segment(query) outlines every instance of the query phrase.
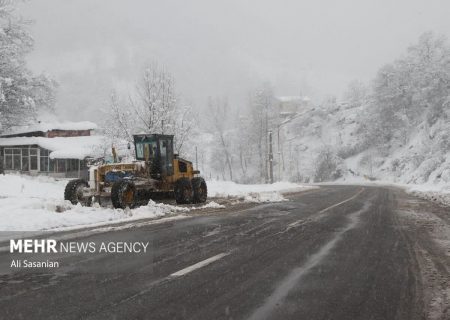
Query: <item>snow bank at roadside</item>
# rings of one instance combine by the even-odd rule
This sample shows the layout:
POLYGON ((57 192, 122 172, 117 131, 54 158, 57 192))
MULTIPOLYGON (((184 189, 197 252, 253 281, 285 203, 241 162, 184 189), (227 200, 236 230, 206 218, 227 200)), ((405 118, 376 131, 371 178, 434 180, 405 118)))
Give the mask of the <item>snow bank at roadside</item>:
POLYGON ((25 231, 48 230, 63 230, 75 227, 82 227, 135 220, 147 218, 157 218, 169 215, 175 215, 189 212, 189 208, 158 203, 150 201, 148 205, 131 210, 125 210, 101 207, 97 205, 90 207, 83 207, 79 205, 73 205, 63 199, 64 189, 69 180, 56 180, 52 178, 43 176, 35 177, 15 175, 0 175, 0 231, 25 231))
MULTIPOLYGON (((202 206, 177 206, 150 201, 148 205, 133 209, 125 210, 101 207, 97 205, 90 207, 83 207, 79 205, 73 205, 63 199, 64 189, 69 180, 56 180, 52 178, 43 176, 35 177, 15 175, 0 175, 0 231, 27 231, 50 230, 63 230, 143 219, 150 219, 173 215, 187 214, 191 210, 224 208, 224 205, 211 201, 202 206)), ((208 192, 210 197, 238 197, 247 202, 276 202, 285 200, 280 192, 291 192, 305 190, 309 187, 286 182, 269 185, 241 185, 231 182, 223 182, 213 181, 208 183, 208 192)))
POLYGON ((361 177, 356 177, 348 176, 338 180, 338 181, 326 183, 321 184, 347 184, 356 185, 389 186, 398 187, 403 189, 407 192, 418 197, 435 202, 439 203, 446 206, 450 206, 450 184, 442 183, 435 184, 433 183, 416 184, 396 183, 390 181, 376 180, 372 181, 361 177))
POLYGON ((295 192, 304 191, 316 187, 287 182, 278 182, 271 184, 254 184, 250 185, 239 184, 229 181, 207 181, 208 189, 208 197, 235 197, 242 198, 247 202, 275 202, 286 201, 282 194, 288 192, 295 192))
POLYGON ((450 206, 450 185, 442 184, 424 184, 422 185, 412 185, 408 186, 407 191, 416 196, 448 206, 450 206))
POLYGON ((101 207, 97 204, 92 207, 83 207, 80 205, 72 205, 68 201, 53 199, 48 200, 40 198, 0 198, 0 231, 25 231, 48 230, 63 230, 70 229, 75 226, 82 227, 129 221, 147 218, 157 218, 169 215, 187 213, 191 209, 184 207, 179 207, 150 201, 148 205, 129 210, 106 208, 101 207))

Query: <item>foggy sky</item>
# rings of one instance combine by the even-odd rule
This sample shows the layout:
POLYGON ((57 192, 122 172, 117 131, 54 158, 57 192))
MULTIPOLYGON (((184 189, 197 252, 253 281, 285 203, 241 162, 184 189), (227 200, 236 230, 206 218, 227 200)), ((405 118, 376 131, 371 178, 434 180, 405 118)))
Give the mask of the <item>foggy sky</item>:
POLYGON ((177 89, 184 103, 195 105, 205 105, 208 96, 228 96, 231 103, 238 106, 245 104, 248 91, 262 81, 271 81, 277 95, 292 95, 305 94, 317 99, 329 94, 341 95, 349 81, 356 79, 369 81, 380 67, 402 55, 408 46, 416 41, 421 33, 430 30, 450 36, 450 1, 444 0, 327 0, 294 1, 232 0, 36 0, 21 4, 21 15, 35 21, 31 28, 35 41, 35 49, 28 59, 32 71, 49 73, 60 83, 57 107, 62 118, 77 120, 91 119, 99 120, 98 109, 104 107, 112 88, 118 88, 125 91, 133 86, 142 67, 156 61, 166 66, 175 76, 177 89))

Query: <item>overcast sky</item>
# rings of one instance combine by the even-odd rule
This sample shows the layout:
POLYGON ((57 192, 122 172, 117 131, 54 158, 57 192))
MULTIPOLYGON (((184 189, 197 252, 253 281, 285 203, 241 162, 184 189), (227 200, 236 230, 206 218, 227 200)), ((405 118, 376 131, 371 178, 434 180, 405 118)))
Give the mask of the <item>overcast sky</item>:
POLYGON ((208 96, 228 96, 233 104, 244 104, 249 90, 261 81, 271 81, 278 95, 294 95, 303 94, 318 98, 328 94, 340 95, 352 79, 367 81, 373 78, 378 68, 402 55, 408 46, 416 41, 420 34, 430 30, 450 37, 450 0, 271 0, 126 0, 36 0, 25 2, 21 7, 22 15, 35 21, 31 28, 36 43, 35 50, 28 58, 33 71, 50 73, 60 84, 58 106, 63 117, 77 120, 100 117, 94 112, 108 100, 109 92, 115 87, 125 90, 134 83, 142 66, 156 61, 164 65, 174 74, 178 91, 185 102, 195 105, 205 104, 208 96))

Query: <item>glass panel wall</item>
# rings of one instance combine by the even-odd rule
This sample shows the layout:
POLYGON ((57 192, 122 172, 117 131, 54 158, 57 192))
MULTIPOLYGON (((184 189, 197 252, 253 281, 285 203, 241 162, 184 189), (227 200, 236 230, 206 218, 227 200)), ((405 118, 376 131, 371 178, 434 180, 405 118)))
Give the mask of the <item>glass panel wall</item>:
POLYGON ((40 152, 40 171, 43 172, 48 172, 50 171, 49 166, 49 151, 46 149, 42 149, 41 147, 40 152))
POLYGON ((29 149, 30 157, 30 171, 37 171, 39 170, 38 163, 38 149, 36 148, 31 148, 29 149))
POLYGON ((84 162, 77 159, 50 159, 49 154, 50 156, 51 151, 42 148, 26 147, 12 147, 3 149, 3 154, 0 158, 0 161, 3 160, 5 170, 14 170, 27 172, 28 171, 53 172, 61 173, 70 172, 77 172, 86 168, 84 162))
POLYGON ((21 150, 22 149, 12 148, 5 148, 4 155, 5 170, 16 170, 20 171, 22 167, 21 150))
POLYGON ((22 155, 22 171, 29 171, 29 149, 27 148, 23 148, 21 149, 22 155))

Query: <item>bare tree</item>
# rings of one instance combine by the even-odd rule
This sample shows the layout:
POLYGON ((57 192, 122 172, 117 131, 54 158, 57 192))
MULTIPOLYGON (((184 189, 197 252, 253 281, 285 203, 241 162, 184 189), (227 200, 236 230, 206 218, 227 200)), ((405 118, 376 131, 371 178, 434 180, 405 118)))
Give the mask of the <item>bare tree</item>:
POLYGON ((270 129, 274 129, 274 119, 278 117, 278 115, 275 109, 273 90, 269 83, 262 83, 252 94, 250 100, 250 111, 252 122, 249 128, 250 134, 253 138, 253 143, 257 146, 259 161, 259 168, 261 179, 265 179, 266 183, 269 179, 268 174, 268 133, 270 129))
POLYGON ((175 150, 180 153, 189 136, 193 123, 192 109, 189 107, 178 107, 173 76, 164 68, 154 64, 144 70, 141 77, 136 86, 134 92, 129 93, 127 99, 120 98, 118 94, 113 92, 110 99, 109 106, 105 112, 106 117, 103 128, 106 133, 113 142, 118 139, 126 140, 131 143, 133 139, 132 135, 141 132, 148 133, 171 134, 175 135, 175 150))
POLYGON ((230 132, 227 128, 229 113, 229 109, 228 102, 226 98, 222 99, 218 98, 213 99, 209 97, 208 102, 208 115, 210 119, 210 131, 214 136, 217 142, 219 153, 222 157, 215 157, 215 160, 220 164, 216 167, 221 168, 221 169, 225 167, 228 169, 229 179, 233 181, 233 171, 230 132))
POLYGON ((136 87, 136 91, 134 95, 129 95, 129 105, 136 117, 138 128, 146 132, 159 133, 163 134, 173 130, 174 122, 174 114, 176 106, 176 96, 174 88, 174 81, 172 75, 163 68, 153 63, 153 65, 145 69, 139 82, 136 87))
POLYGON ((103 125, 104 130, 107 135, 111 139, 113 143, 119 139, 125 140, 131 143, 133 140, 133 132, 135 117, 134 113, 128 108, 124 107, 124 103, 120 99, 116 92, 112 91, 110 98, 109 107, 107 111, 106 109, 107 116, 103 125))
POLYGON ((189 140, 194 124, 193 109, 189 106, 185 106, 175 109, 177 110, 175 114, 174 121, 174 125, 173 132, 175 136, 175 149, 178 154, 182 153, 185 142, 189 140))

